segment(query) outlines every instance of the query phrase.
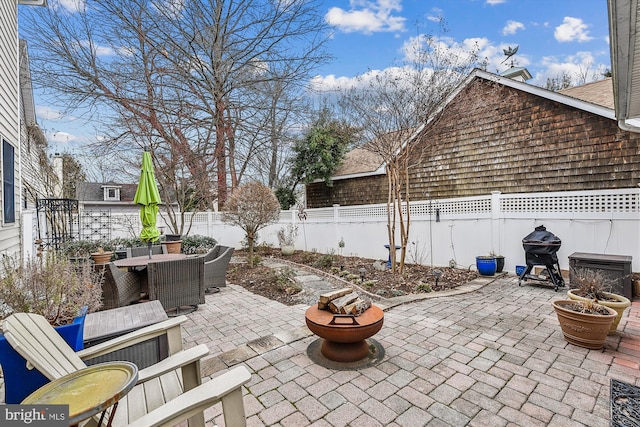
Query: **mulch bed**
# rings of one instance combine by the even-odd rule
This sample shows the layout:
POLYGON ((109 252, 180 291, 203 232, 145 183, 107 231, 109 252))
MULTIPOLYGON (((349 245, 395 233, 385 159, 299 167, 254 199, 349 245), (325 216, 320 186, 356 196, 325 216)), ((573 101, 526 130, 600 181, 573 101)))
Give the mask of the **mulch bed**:
MULTIPOLYGON (((415 294, 452 289, 469 282, 479 276, 477 271, 473 270, 445 267, 431 267, 418 264, 406 264, 402 273, 394 273, 386 267, 386 260, 378 260, 356 257, 350 257, 333 254, 322 254, 315 252, 296 251, 292 256, 282 256, 279 249, 261 247, 256 250, 256 259, 273 258, 281 259, 324 272, 327 276, 353 282, 368 292, 386 298, 410 294, 415 294), (438 270, 441 274, 436 284, 434 270, 438 270), (364 280, 360 279, 363 273, 364 280)), ((231 283, 242 286, 255 293, 288 305, 299 303, 293 295, 301 289, 281 274, 259 263, 251 269, 245 264, 231 264, 227 271, 227 280, 231 283)), ((234 258, 246 260, 247 252, 243 250, 234 251, 234 258)))

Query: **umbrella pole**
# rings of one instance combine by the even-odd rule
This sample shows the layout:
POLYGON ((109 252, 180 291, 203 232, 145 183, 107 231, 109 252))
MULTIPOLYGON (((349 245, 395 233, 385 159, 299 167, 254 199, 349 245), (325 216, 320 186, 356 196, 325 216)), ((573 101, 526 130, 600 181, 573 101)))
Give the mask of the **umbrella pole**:
POLYGON ((150 259, 152 259, 152 242, 148 242, 149 258, 150 259))

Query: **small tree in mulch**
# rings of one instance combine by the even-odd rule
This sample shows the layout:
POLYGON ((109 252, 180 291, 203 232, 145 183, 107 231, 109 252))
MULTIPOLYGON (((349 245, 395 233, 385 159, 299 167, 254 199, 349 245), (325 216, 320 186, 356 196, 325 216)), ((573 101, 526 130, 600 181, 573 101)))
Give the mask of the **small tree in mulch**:
POLYGON ((280 207, 278 200, 272 190, 268 187, 258 182, 252 182, 235 188, 225 203, 222 219, 223 222, 239 226, 245 232, 248 244, 248 261, 249 267, 253 267, 254 240, 258 231, 263 228, 279 219, 280 207))

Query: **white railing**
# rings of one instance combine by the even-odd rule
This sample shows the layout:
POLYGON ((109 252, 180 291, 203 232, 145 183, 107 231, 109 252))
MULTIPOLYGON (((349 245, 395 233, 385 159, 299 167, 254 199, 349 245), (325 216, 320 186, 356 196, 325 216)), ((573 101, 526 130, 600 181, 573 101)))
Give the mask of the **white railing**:
MULTIPOLYGON (((568 268, 568 256, 575 252, 586 252, 633 256, 633 271, 640 272, 640 189, 621 189, 577 192, 502 194, 496 192, 486 196, 410 202, 411 225, 407 261, 446 267, 451 260, 462 266, 474 265, 476 256, 495 252, 505 256, 505 270, 514 272, 515 266, 525 264, 521 239, 541 224, 562 239, 562 246, 558 254, 561 267, 568 268)), ((298 249, 315 250, 326 253, 332 252, 377 259, 386 259, 387 251, 383 245, 388 243, 386 204, 377 205, 341 206, 306 210, 306 219, 300 221, 297 210, 282 211, 278 223, 270 225, 259 232, 259 241, 277 246, 276 232, 280 228, 292 223, 298 226, 299 232, 296 243, 298 249), (338 243, 342 239, 345 243, 345 248, 339 248, 338 243)), ((225 244, 240 248, 245 234, 237 227, 222 223, 220 212, 200 212, 186 215, 194 217, 190 235, 198 234, 210 236, 225 244)), ((112 213, 112 237, 131 236, 131 223, 139 222, 138 213, 112 213)))

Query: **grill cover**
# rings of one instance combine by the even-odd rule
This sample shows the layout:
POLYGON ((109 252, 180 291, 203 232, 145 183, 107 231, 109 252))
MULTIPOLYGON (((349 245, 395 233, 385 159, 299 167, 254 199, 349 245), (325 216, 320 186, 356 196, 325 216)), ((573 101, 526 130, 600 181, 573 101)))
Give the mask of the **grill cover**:
POLYGON ((540 255, 551 255, 556 253, 559 249, 561 245, 561 240, 551 232, 547 231, 545 227, 542 225, 535 228, 533 232, 523 238, 522 242, 525 253, 528 253, 540 255))

